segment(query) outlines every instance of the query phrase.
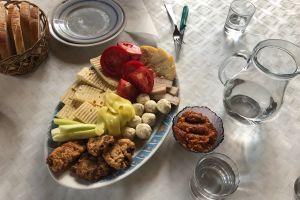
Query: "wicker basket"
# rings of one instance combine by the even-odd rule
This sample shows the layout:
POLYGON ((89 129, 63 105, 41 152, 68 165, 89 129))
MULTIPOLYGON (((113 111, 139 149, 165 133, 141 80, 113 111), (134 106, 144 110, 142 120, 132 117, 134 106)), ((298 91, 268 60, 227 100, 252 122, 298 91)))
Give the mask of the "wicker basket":
MULTIPOLYGON (((48 55, 49 37, 49 30, 48 21, 46 16, 44 12, 40 9, 40 17, 41 35, 40 39, 30 48, 26 50, 23 54, 15 55, 12 56, 8 58, 1 60, 0 61, 0 73, 11 75, 21 75, 27 73, 31 71, 37 67, 46 59, 48 55)), ((28 3, 32 6, 36 6, 35 4, 25 1, 13 1, 5 0, 6 4, 5 5, 6 9, 9 4, 14 4, 18 6, 19 8, 19 4, 23 2, 27 2, 28 3)))

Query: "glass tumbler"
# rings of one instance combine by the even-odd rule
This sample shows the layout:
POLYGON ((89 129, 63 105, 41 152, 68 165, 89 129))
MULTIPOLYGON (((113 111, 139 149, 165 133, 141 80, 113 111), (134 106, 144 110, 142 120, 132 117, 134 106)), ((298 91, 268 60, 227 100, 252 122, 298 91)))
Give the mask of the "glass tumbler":
POLYGON ((233 37, 242 35, 245 31, 246 28, 255 12, 256 8, 255 7, 250 1, 246 0, 234 0, 231 4, 225 24, 224 29, 225 33, 233 37))
POLYGON ((190 185, 191 195, 192 199, 199 200, 214 200, 223 199, 235 192, 238 187, 239 183, 239 174, 238 169, 235 163, 227 156, 223 154, 217 153, 211 153, 203 156, 197 163, 192 177, 190 181, 190 185))

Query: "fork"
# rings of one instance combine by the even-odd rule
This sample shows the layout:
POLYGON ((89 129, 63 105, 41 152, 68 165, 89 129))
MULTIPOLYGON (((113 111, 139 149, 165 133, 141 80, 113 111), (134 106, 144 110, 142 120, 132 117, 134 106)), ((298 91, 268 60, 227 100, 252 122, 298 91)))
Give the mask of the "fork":
POLYGON ((172 5, 168 4, 164 4, 168 13, 168 15, 169 15, 174 26, 173 39, 175 47, 176 57, 178 56, 181 48, 182 42, 182 36, 183 36, 181 32, 179 30, 177 26, 175 17, 172 7, 172 5))

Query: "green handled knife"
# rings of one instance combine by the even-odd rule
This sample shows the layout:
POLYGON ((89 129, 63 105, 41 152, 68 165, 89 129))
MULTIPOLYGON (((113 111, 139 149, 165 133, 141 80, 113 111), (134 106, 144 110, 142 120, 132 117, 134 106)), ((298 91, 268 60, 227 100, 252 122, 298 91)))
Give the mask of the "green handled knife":
POLYGON ((183 32, 184 32, 184 30, 186 26, 188 16, 189 10, 188 6, 187 5, 183 7, 181 19, 180 24, 180 31, 183 32))

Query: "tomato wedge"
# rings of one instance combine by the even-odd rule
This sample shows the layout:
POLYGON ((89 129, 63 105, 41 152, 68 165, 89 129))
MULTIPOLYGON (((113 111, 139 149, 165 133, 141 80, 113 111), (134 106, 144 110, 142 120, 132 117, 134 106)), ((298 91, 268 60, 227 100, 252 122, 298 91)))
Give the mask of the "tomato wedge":
POLYGON ((124 64, 130 60, 130 55, 122 48, 118 46, 111 46, 107 48, 106 48, 103 53, 100 60, 100 63, 104 73, 109 76, 116 77, 121 77, 122 73, 122 69, 124 64))
POLYGON ((130 82, 142 92, 145 93, 149 93, 152 91, 154 84, 154 75, 153 71, 143 66, 141 66, 133 72, 128 75, 130 82))
POLYGON ((116 44, 123 49, 129 54, 130 54, 132 60, 139 60, 141 56, 142 53, 140 47, 138 47, 138 46, 128 42, 120 42, 116 44))
POLYGON ((128 62, 124 65, 122 73, 122 78, 128 81, 129 81, 129 79, 128 75, 133 72, 137 69, 142 66, 144 66, 143 63, 142 63, 138 61, 133 60, 128 62))
POLYGON ((120 79, 119 84, 117 88, 117 93, 118 95, 131 101, 134 101, 139 93, 137 89, 129 82, 123 79, 120 79))

